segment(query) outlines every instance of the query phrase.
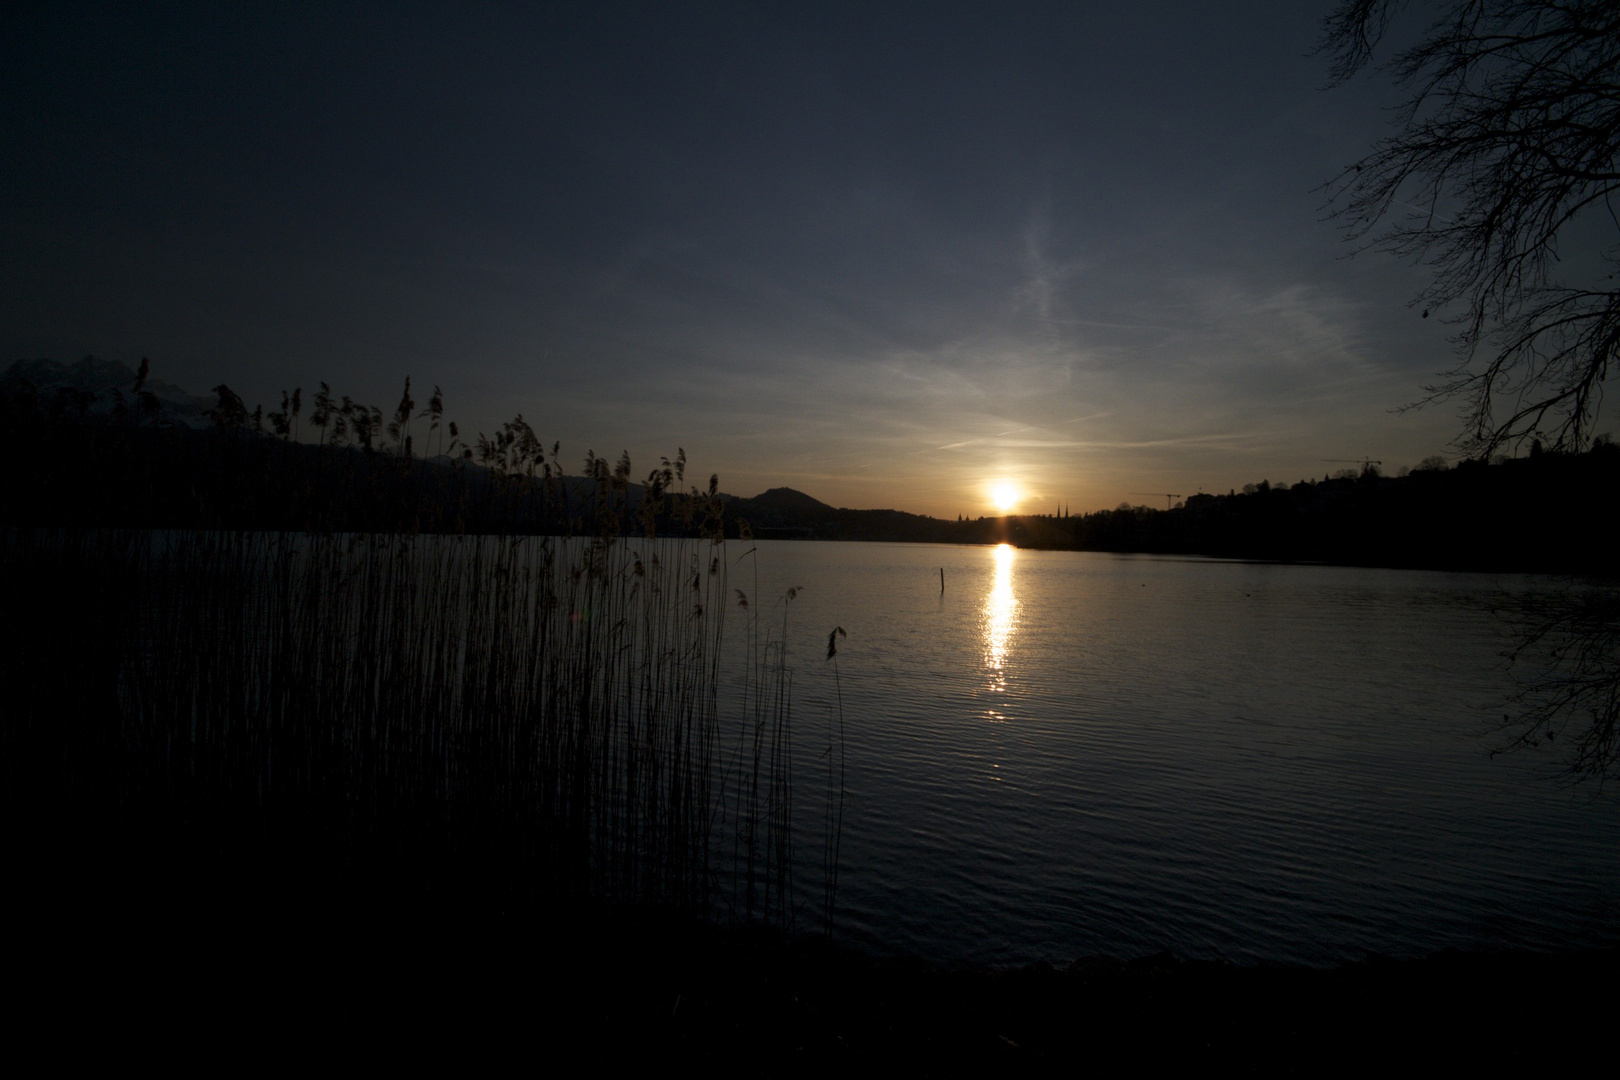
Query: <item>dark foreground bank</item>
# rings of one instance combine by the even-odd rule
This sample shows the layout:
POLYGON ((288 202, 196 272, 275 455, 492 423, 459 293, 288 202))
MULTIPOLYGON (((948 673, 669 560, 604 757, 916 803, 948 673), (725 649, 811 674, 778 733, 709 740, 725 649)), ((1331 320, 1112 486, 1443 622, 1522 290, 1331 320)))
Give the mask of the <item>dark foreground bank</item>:
POLYGON ((515 1065, 566 1074, 689 1064, 734 1075, 820 1075, 836 1069, 897 1075, 949 1075, 980 1068, 1045 1075, 1194 1067, 1263 1075, 1412 1071, 1438 1064, 1541 1069, 1607 1055, 1620 961, 1615 949, 1563 955, 1441 953, 1421 960, 1371 961, 1328 970, 1186 962, 1167 955, 1126 961, 1098 958, 1005 971, 948 970, 918 961, 877 959, 810 941, 659 918, 565 915, 356 897, 195 893, 183 904, 121 894, 114 883, 105 893, 52 898, 16 922, 7 965, 22 1002, 8 1017, 13 1046, 35 1044, 63 1062, 113 1059, 211 1068, 257 1063, 515 1065))

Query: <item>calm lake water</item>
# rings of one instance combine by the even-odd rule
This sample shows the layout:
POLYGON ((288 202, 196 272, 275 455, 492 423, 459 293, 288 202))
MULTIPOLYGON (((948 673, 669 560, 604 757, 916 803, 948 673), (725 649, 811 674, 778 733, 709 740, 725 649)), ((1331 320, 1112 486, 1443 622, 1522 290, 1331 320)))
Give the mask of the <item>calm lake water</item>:
MULTIPOLYGON (((827 732, 841 688, 848 758, 837 933, 871 951, 998 965, 1106 954, 1129 958, 1168 948, 1183 957, 1330 963, 1369 955, 1421 955, 1447 946, 1557 948, 1620 937, 1620 800, 1558 782, 1559 749, 1488 756, 1511 682, 1501 659, 1512 627, 1495 609, 1512 598, 1562 587, 1556 579, 947 546, 762 542, 752 557, 731 546, 730 584, 744 590, 778 636, 788 587, 804 587, 786 609, 799 783, 795 810, 803 852, 819 841, 827 732), (836 671, 824 660, 828 631, 843 626, 836 671)), ((820 891, 810 872, 799 877, 810 920, 820 891)), ((733 608, 728 634, 744 623, 733 608)))

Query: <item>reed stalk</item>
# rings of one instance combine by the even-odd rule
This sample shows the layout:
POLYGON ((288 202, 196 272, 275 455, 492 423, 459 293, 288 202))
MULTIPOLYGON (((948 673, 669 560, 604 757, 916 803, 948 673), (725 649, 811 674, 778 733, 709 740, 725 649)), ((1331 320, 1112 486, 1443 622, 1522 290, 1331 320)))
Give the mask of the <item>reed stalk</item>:
POLYGON ((102 831, 113 849, 152 835, 189 852, 193 865, 419 890, 469 889, 532 901, 647 905, 786 923, 792 919, 791 675, 782 641, 760 641, 753 626, 736 755, 722 762, 720 695, 728 565, 723 543, 713 538, 435 536, 414 534, 9 529, 2 532, 7 610, 21 615, 5 633, 5 779, 16 803, 50 804, 49 817, 102 831), (715 855, 732 850, 727 875, 715 855))
POLYGON ((320 386, 305 427, 297 388, 265 417, 221 384, 211 432, 158 428, 155 408, 100 419, 45 409, 31 392, 0 394, 0 417, 28 435, 27 483, 0 501, 0 770, 6 818, 35 867, 97 864, 196 881, 213 876, 503 897, 528 902, 648 905, 790 925, 794 916, 792 673, 786 649, 789 590, 777 639, 748 610, 740 668, 723 663, 730 581, 717 477, 686 493, 684 451, 633 486, 630 461, 587 457, 584 481, 565 479, 555 443, 548 449, 521 416, 470 442, 446 418, 439 388, 418 414, 409 379, 391 415, 320 386), (436 457, 416 459, 415 434, 436 457))

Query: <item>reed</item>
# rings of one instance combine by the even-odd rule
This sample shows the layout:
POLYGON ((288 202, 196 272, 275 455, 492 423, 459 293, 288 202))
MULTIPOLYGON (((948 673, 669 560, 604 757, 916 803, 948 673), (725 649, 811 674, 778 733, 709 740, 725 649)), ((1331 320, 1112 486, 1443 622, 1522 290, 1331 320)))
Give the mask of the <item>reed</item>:
POLYGON ((787 926, 795 921, 791 665, 785 649, 792 589, 780 601, 780 635, 744 602, 741 658, 723 658, 735 564, 726 551, 717 477, 686 491, 684 451, 632 485, 630 460, 587 457, 584 480, 565 480, 555 444, 548 449, 521 416, 469 443, 445 416, 439 388, 419 414, 408 382, 392 417, 320 386, 305 424, 299 389, 266 416, 220 385, 212 433, 152 429, 148 409, 98 421, 40 409, 26 394, 0 400, 7 419, 31 432, 34 494, 6 501, 0 535, 0 770, 8 819, 36 866, 97 865, 190 881, 225 876, 319 889, 335 882, 371 891, 476 895, 523 903, 644 905, 787 926), (416 459, 412 419, 424 423, 429 463, 416 459))
MULTIPOLYGON (((650 530, 663 491, 656 475, 641 508, 650 527, 641 536, 466 536, 384 533, 9 528, 0 533, 8 625, 4 633, 4 775, 14 820, 31 815, 40 844, 207 876, 353 885, 370 890, 473 894, 526 903, 645 905, 787 925, 792 922, 791 672, 782 642, 749 629, 740 719, 720 715, 729 561, 719 536, 661 537, 650 530), (722 732, 736 729, 731 754, 722 753, 722 732), (175 857, 153 861, 154 844, 175 857)), ((626 463, 595 472, 600 515, 628 513, 626 463)))
MULTIPOLYGON (((792 672, 786 657, 789 606, 801 588, 792 586, 779 600, 782 621, 780 637, 771 638, 762 622, 760 610, 743 588, 734 589, 738 608, 744 613, 744 678, 739 701, 740 718, 718 807, 733 814, 729 823, 731 885, 727 895, 742 908, 731 913, 749 921, 757 916, 778 923, 793 922, 793 851, 791 726, 792 672)), ((736 561, 749 560, 754 597, 759 596, 758 553, 746 522, 739 524, 742 541, 750 545, 736 561)))

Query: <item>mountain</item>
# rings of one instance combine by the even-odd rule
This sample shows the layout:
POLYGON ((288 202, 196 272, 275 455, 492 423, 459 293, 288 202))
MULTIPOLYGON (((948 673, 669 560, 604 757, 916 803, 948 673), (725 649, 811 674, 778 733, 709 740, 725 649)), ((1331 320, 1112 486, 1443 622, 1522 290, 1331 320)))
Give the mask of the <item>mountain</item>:
MULTIPOLYGON (((12 395, 31 391, 41 402, 78 410, 81 402, 85 412, 95 415, 116 413, 120 405, 134 407, 137 372, 124 363, 87 356, 71 365, 47 359, 16 360, 0 376, 0 392, 12 395)), ((207 413, 214 405, 213 398, 194 395, 165 380, 148 378, 142 387, 143 391, 152 395, 159 409, 153 419, 199 426, 207 424, 207 413)))
POLYGON ((777 487, 750 499, 734 501, 745 502, 758 513, 779 515, 789 518, 823 517, 836 513, 834 508, 804 493, 788 487, 777 487))
POLYGON ((754 536, 767 539, 890 540, 921 542, 960 542, 962 529, 955 523, 895 510, 858 510, 833 507, 795 489, 779 486, 752 498, 726 498, 727 535, 736 535, 737 522, 746 522, 754 536))
POLYGON ((753 535, 763 538, 815 538, 826 533, 826 523, 840 512, 836 509, 792 488, 778 486, 752 498, 724 497, 730 532, 735 530, 737 521, 746 521, 753 535))

